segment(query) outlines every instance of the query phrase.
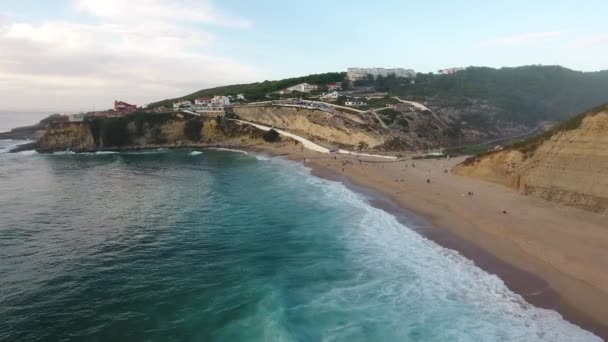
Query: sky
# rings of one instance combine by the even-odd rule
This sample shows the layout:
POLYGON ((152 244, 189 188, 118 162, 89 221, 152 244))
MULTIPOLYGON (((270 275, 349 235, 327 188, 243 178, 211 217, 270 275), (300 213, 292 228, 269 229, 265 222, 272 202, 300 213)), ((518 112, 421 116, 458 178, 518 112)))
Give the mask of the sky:
POLYGON ((431 72, 450 67, 483 66, 498 67, 536 64, 559 65, 582 71, 608 70, 608 0, 568 1, 564 0, 508 1, 424 1, 394 0, 359 1, 198 0, 0 0, 0 105, 2 110, 70 112, 110 109, 115 99, 141 105, 158 100, 177 97, 214 86, 279 79, 323 72, 344 71, 349 67, 409 67, 419 72, 431 72))

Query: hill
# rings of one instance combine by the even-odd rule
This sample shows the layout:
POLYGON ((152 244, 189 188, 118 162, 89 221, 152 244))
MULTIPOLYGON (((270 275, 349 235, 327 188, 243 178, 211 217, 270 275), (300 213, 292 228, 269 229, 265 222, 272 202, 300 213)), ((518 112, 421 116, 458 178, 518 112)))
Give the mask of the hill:
MULTIPOLYGON (((468 143, 523 134, 545 122, 558 122, 569 118, 587 109, 608 102, 608 71, 592 72, 580 72, 557 66, 524 66, 520 67, 495 69, 484 67, 470 67, 456 73, 447 75, 418 73, 414 84, 409 80, 392 76, 353 82, 350 90, 343 94, 350 97, 365 96, 371 92, 385 93, 387 97, 396 96, 421 103, 428 107, 444 122, 449 126, 448 134, 451 146, 468 143)), ((266 100, 266 94, 303 82, 324 86, 329 83, 343 81, 346 73, 334 72, 279 80, 226 86, 202 90, 179 98, 192 100, 198 97, 209 97, 215 95, 229 95, 244 94, 248 101, 266 100)), ((151 103, 151 107, 170 107, 175 99, 151 103)))
POLYGON ((374 85, 377 89, 394 94, 434 100, 448 104, 456 108, 466 108, 476 101, 482 101, 498 109, 497 116, 502 120, 534 125, 540 121, 561 121, 588 109, 608 102, 608 71, 592 72, 580 72, 557 66, 521 66, 523 67, 497 69, 481 67, 470 67, 462 71, 449 75, 419 74, 415 84, 403 83, 393 78, 375 80, 374 85))
POLYGON ((514 145, 504 150, 484 154, 470 158, 453 169, 454 173, 499 183, 519 190, 522 194, 538 196, 549 200, 598 212, 605 212, 608 207, 608 105, 603 105, 569 120, 540 136, 514 145))
MULTIPOLYGON (((346 72, 330 72, 332 73, 316 74, 294 78, 272 81, 268 81, 245 84, 230 85, 201 90, 183 97, 179 98, 181 100, 193 100, 199 97, 210 97, 216 95, 224 95, 222 96, 242 94, 249 100, 255 101, 266 99, 266 94, 273 92, 302 83, 308 83, 323 86, 329 83, 342 81, 346 76, 346 72)), ((160 106, 171 107, 172 103, 178 99, 168 99, 148 105, 151 107, 156 107, 160 106)))

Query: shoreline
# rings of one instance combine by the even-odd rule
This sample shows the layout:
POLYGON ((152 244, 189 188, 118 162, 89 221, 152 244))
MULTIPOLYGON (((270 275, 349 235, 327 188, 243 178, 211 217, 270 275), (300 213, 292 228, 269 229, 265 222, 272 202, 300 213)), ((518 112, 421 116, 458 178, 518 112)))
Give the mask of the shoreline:
MULTIPOLYGON (((439 193, 427 193, 437 201, 429 203, 426 198, 414 192, 398 191, 401 183, 393 185, 391 181, 379 182, 380 178, 394 171, 396 165, 415 162, 418 169, 438 161, 412 160, 392 162, 333 155, 325 155, 293 148, 264 147, 254 148, 253 152, 281 156, 309 167, 314 176, 340 182, 355 192, 363 194, 370 198, 370 204, 393 215, 401 222, 443 247, 455 250, 485 271, 499 277, 509 289, 520 295, 528 302, 537 307, 556 311, 566 320, 604 339, 608 339, 608 293, 592 284, 564 273, 557 265, 538 260, 537 256, 524 250, 510 239, 494 235, 475 226, 479 223, 493 227, 492 221, 500 221, 511 217, 510 213, 501 216, 498 211, 489 215, 476 217, 474 212, 453 212, 439 193), (357 168, 353 161, 368 161, 368 166, 362 168, 365 172, 354 173, 349 171, 357 168)), ((472 179, 461 178, 467 182, 476 185, 475 193, 485 190, 520 197, 521 205, 544 205, 539 199, 524 197, 506 188, 472 179)), ((554 213, 579 209, 561 208, 543 208, 554 213)), ((426 187, 430 185, 420 180, 416 187, 426 187)), ((601 218, 595 217, 588 224, 597 224, 601 218)), ((584 246, 573 245, 572 250, 580 251, 584 246)), ((437 187, 435 175, 428 177, 433 179, 433 186, 437 187)), ((447 173, 445 177, 460 177, 447 173)), ((603 237, 608 239, 608 229, 603 237)))
MULTIPOLYGON (((350 190, 364 195, 369 198, 369 204, 394 216, 401 223, 442 247, 454 250, 466 258, 473 261, 476 266, 488 273, 498 276, 510 290, 524 298, 529 303, 537 307, 556 311, 566 320, 605 339, 608 339, 608 327, 586 316, 574 307, 563 302, 564 298, 543 278, 506 262, 479 246, 456 235, 446 229, 436 226, 427 218, 409 209, 399 205, 385 194, 372 188, 360 186, 353 183, 350 178, 338 174, 328 169, 313 167, 310 172, 317 177, 342 183, 350 190)), ((302 161, 295 159, 290 159, 294 161, 302 161)))
MULTIPOLYGON (((455 190, 441 183, 437 168, 424 171, 429 165, 437 164, 444 168, 444 160, 413 160, 383 161, 346 155, 325 154, 304 150, 300 146, 289 143, 274 144, 252 144, 248 145, 212 144, 183 145, 159 148, 179 149, 232 148, 286 158, 309 167, 314 176, 340 182, 353 191, 366 195, 370 200, 370 204, 395 216, 399 221, 441 246, 458 252, 483 270, 500 278, 510 290, 520 295, 528 302, 538 307, 556 311, 566 320, 608 341, 608 304, 608 286, 599 288, 567 274, 561 269, 536 258, 507 237, 488 234, 487 230, 475 226, 481 222, 491 228, 498 227, 504 231, 505 227, 494 224, 512 215, 498 216, 496 212, 489 216, 474 217, 477 206, 466 208, 460 212, 449 207, 450 199, 442 197, 440 192, 455 190), (412 183, 412 172, 401 172, 400 168, 409 163, 417 163, 418 180, 412 183), (394 176, 395 172, 407 178, 393 181, 386 176, 394 176), (433 185, 424 183, 426 176, 433 179, 433 185), (438 185, 447 187, 436 193, 428 190, 437 190, 438 185)), ((475 194, 485 191, 504 193, 516 196, 523 206, 532 205, 532 209, 543 209, 541 200, 522 196, 509 189, 497 185, 445 173, 443 177, 455 177, 475 186, 475 194)), ((156 149, 154 146, 145 148, 105 149, 99 151, 112 150, 118 152, 156 149)), ((608 229, 601 237, 608 239, 608 229)), ((598 223, 591 219, 590 224, 598 223)), ((582 248, 575 245, 574 250, 582 248)))

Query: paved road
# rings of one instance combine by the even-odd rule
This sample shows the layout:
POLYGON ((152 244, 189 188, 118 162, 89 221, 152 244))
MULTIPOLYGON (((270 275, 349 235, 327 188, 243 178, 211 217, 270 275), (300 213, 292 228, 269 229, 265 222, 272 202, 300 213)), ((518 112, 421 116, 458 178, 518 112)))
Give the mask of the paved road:
MULTIPOLYGON (((226 119, 238 122, 244 124, 250 125, 264 131, 268 131, 272 129, 276 131, 281 135, 291 138, 302 143, 305 148, 322 153, 327 154, 332 153, 329 149, 319 145, 309 140, 294 134, 275 128, 254 123, 247 121, 235 119, 226 119)), ((376 155, 363 153, 359 153, 346 150, 339 149, 336 153, 348 155, 367 157, 387 159, 395 160, 398 158, 393 156, 376 155)))

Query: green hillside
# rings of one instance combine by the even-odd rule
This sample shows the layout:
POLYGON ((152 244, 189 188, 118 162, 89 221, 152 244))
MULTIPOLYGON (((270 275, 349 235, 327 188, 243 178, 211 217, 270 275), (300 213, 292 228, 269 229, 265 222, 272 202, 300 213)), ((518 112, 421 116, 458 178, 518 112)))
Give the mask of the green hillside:
POLYGON ((561 121, 588 109, 608 102, 608 71, 592 72, 580 72, 557 66, 525 66, 521 67, 496 69, 481 67, 471 67, 451 75, 419 74, 414 85, 392 77, 382 78, 373 82, 376 89, 407 97, 431 98, 441 98, 464 107, 468 106, 473 99, 481 99, 501 109, 500 118, 512 121, 531 124, 544 120, 561 121))
MULTIPOLYGON (((466 108, 476 101, 481 100, 497 108, 499 112, 491 114, 503 120, 532 125, 544 120, 553 121, 561 121, 586 110, 608 102, 608 71, 592 72, 580 72, 557 66, 524 66, 512 68, 503 68, 471 67, 450 75, 426 74, 418 73, 415 84, 393 76, 355 82, 355 86, 372 86, 378 91, 421 101, 433 99, 455 108, 466 108)), ((226 86, 202 90, 181 98, 192 100, 197 97, 207 97, 215 95, 229 95, 244 94, 248 100, 264 100, 267 94, 303 82, 320 85, 341 81, 345 78, 346 74, 336 72, 272 81, 226 86)), ((152 106, 171 106, 173 99, 152 104, 152 106)))
MULTIPOLYGON (((193 100, 198 97, 211 97, 215 95, 232 95, 243 94, 249 100, 253 101, 266 99, 266 94, 273 92, 302 83, 306 83, 318 85, 325 85, 329 83, 343 81, 347 74, 343 72, 331 72, 333 73, 315 74, 301 77, 272 81, 259 82, 248 84, 241 84, 225 86, 201 90, 192 94, 183 97, 179 99, 193 100)), ((175 99, 165 100, 149 105, 153 107, 161 106, 170 107, 175 99)))

